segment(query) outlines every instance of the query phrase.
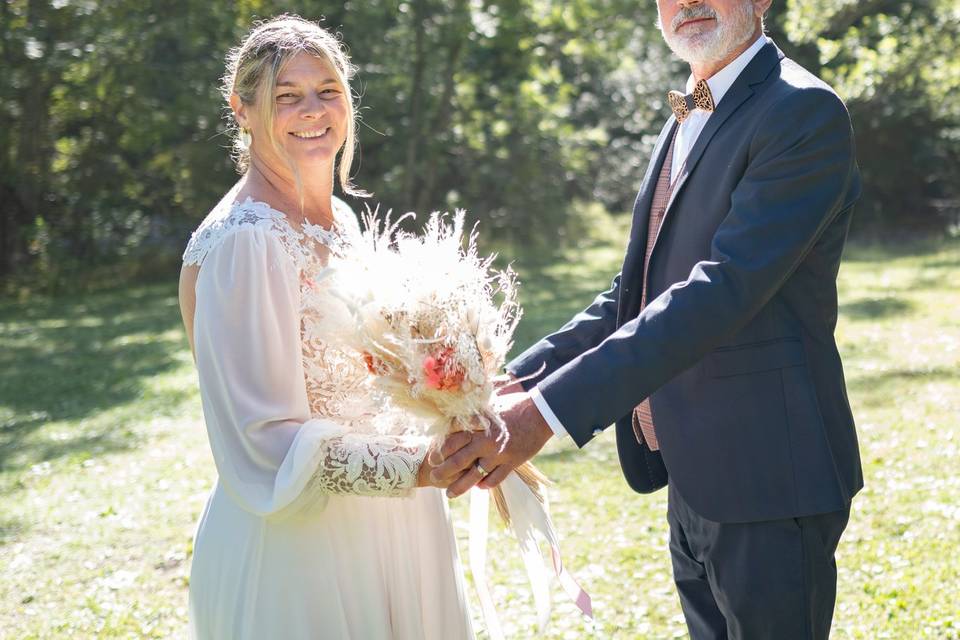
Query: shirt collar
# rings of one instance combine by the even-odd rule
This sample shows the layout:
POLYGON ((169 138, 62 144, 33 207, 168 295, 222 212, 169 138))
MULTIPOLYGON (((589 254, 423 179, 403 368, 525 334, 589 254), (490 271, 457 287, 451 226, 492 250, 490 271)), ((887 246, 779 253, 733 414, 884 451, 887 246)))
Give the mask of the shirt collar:
MULTIPOLYGON (((715 104, 719 104, 722 98, 749 63, 762 48, 771 40, 762 34, 754 43, 730 63, 707 80, 715 104)), ((691 93, 695 85, 695 81, 692 73, 687 80, 686 93, 691 93)))

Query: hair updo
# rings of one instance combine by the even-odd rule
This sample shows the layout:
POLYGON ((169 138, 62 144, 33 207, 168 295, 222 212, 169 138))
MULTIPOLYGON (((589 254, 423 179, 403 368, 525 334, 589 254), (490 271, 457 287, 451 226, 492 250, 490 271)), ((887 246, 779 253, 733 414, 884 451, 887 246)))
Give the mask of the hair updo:
MULTIPOLYGON (((345 193, 357 196, 368 195, 350 183, 350 171, 356 146, 356 113, 349 83, 355 72, 344 46, 338 37, 318 24, 295 15, 284 14, 264 21, 256 22, 241 44, 228 52, 221 92, 228 104, 232 94, 236 93, 244 105, 266 105, 258 110, 271 144, 281 157, 288 158, 278 141, 273 138, 273 121, 277 113, 273 97, 278 78, 285 65, 299 53, 306 53, 327 62, 334 72, 348 104, 347 131, 339 163, 338 177, 342 189, 345 193)), ((250 153, 234 117, 229 118, 229 132, 232 139, 233 155, 238 171, 245 174, 250 164, 250 153)), ((301 182, 297 168, 290 162, 299 190, 301 182)))

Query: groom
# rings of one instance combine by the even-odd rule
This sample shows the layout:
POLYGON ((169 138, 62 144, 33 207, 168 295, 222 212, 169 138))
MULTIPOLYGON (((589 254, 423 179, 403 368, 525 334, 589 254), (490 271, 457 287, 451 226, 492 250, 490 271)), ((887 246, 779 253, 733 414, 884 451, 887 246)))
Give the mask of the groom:
POLYGON ((772 0, 658 0, 661 30, 671 49, 692 67, 685 94, 670 92, 673 114, 663 128, 635 203, 630 239, 620 274, 593 304, 512 361, 497 401, 509 433, 505 444, 480 436, 451 456, 433 475, 451 482, 449 495, 459 495, 472 486, 495 487, 514 467, 536 454, 550 437, 570 437, 581 448, 614 421, 621 467, 630 486, 643 494, 667 485, 670 546, 675 581, 692 638, 828 638, 836 594, 835 550, 848 519, 851 499, 863 485, 857 441, 834 334, 837 312, 836 275, 860 184, 848 112, 831 88, 787 58, 763 34, 762 19, 772 0))

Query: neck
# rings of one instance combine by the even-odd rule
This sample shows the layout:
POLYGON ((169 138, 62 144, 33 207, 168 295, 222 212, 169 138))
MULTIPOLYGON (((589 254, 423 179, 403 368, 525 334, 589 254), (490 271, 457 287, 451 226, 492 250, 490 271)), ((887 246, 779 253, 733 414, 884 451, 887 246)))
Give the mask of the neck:
POLYGON ((732 62, 751 46, 759 38, 763 35, 762 28, 762 23, 758 20, 754 31, 750 37, 742 44, 724 58, 717 61, 708 61, 701 63, 690 63, 691 71, 695 81, 703 80, 707 80, 720 71, 732 62))
POLYGON ((255 158, 251 158, 251 165, 245 177, 244 189, 250 192, 254 199, 265 201, 274 208, 284 212, 295 221, 303 220, 329 228, 334 219, 332 199, 333 189, 333 169, 326 171, 319 171, 320 175, 301 176, 301 183, 299 193, 293 176, 281 174, 260 162, 255 158))

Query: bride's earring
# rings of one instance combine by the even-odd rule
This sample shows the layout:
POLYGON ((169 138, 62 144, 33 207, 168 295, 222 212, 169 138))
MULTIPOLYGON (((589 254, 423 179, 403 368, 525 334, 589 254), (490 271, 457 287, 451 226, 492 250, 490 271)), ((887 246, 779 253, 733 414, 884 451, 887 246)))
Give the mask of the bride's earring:
POLYGON ((241 145, 245 148, 249 149, 252 143, 252 136, 249 129, 245 128, 241 128, 240 139, 241 145))

